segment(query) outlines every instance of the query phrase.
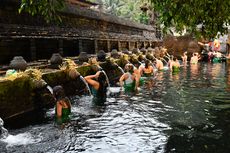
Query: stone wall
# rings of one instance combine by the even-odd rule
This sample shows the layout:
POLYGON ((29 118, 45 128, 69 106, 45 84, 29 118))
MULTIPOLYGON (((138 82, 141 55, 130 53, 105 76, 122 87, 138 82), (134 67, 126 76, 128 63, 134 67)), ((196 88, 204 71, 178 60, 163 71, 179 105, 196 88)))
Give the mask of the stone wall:
POLYGON ((154 27, 141 24, 122 19, 114 16, 73 5, 67 5, 66 9, 60 13, 63 19, 62 25, 48 24, 39 16, 32 17, 26 13, 18 14, 18 10, 19 4, 17 0, 2 0, 0 8, 0 64, 6 64, 16 55, 21 55, 28 61, 46 58, 50 58, 51 54, 55 52, 59 52, 64 56, 78 56, 80 52, 85 52, 93 54, 101 50, 108 52, 113 49, 122 50, 125 48, 130 49, 134 48, 136 42, 148 42, 152 44, 159 41, 155 35, 155 29, 154 27))
MULTIPOLYGON (((0 117, 6 121, 6 124, 12 124, 20 117, 26 118, 31 124, 31 118, 35 117, 37 118, 40 113, 45 109, 43 108, 49 108, 54 107, 55 103, 54 98, 46 87, 42 86, 38 87, 36 83, 30 77, 26 77, 22 76, 12 81, 8 80, 4 81, 0 81, 0 117), (34 112, 30 119, 26 114, 30 112, 34 112)), ((67 96, 70 96, 87 94, 86 86, 83 81, 79 77, 74 79, 69 76, 65 71, 61 70, 47 70, 43 73, 42 78, 49 86, 53 87, 57 85, 61 85, 64 89, 67 96)), ((109 79, 111 84, 118 82, 119 78, 122 74, 121 70, 115 65, 107 61, 108 62, 100 63, 100 65, 106 73, 109 79)), ((81 76, 91 75, 96 73, 94 66, 96 65, 91 65, 89 66, 81 66, 77 68, 77 70, 81 76)))
POLYGON ((181 36, 177 37, 169 35, 165 37, 163 41, 163 46, 165 46, 170 54, 174 55, 175 56, 180 59, 184 52, 187 51, 189 59, 191 57, 193 52, 197 52, 201 53, 201 49, 197 41, 193 39, 190 35, 181 36))

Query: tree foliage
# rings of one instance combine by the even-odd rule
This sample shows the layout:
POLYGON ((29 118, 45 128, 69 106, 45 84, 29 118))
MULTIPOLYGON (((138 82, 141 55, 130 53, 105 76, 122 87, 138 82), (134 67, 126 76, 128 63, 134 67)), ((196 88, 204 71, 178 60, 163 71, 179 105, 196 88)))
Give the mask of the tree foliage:
MULTIPOLYGON (((140 7, 141 6, 145 3, 149 3, 149 1, 147 0, 92 0, 90 1, 95 2, 103 6, 102 8, 105 13, 107 13, 118 16, 119 17, 125 18, 134 21, 139 22, 145 20, 147 20, 147 16, 143 15, 141 10, 140 7)), ((147 21, 143 22, 146 23, 146 22, 147 21)))
POLYGON ((227 32, 227 27, 230 22, 230 1, 228 0, 171 0, 150 0, 154 9, 158 12, 160 16, 159 20, 164 26, 164 30, 165 30, 171 27, 175 27, 177 31, 183 31, 185 28, 198 36, 202 36, 208 38, 212 38, 216 36, 219 31, 222 34, 227 32), (199 29, 198 27, 199 24, 199 29))
POLYGON ((24 12, 26 12, 32 15, 32 16, 36 15, 40 15, 44 17, 44 18, 48 23, 53 21, 57 22, 61 22, 61 19, 59 15, 58 16, 58 11, 62 10, 64 8, 65 4, 65 0, 21 0, 20 8, 19 9, 19 13, 24 12))

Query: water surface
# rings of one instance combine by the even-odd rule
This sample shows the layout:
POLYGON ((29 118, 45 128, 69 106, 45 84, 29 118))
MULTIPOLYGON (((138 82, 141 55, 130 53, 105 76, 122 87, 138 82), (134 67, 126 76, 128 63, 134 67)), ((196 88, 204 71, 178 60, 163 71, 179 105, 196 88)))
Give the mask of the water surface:
POLYGON ((35 125, 20 129, 9 130, 11 137, 0 142, 0 149, 3 152, 46 152, 50 153, 57 152, 112 153, 125 153, 129 152, 134 153, 194 153, 228 153, 230 149, 230 96, 230 67, 222 63, 213 64, 207 63, 182 67, 178 74, 172 74, 168 71, 157 73, 155 77, 146 79, 146 83, 137 94, 125 94, 119 93, 117 88, 111 88, 112 96, 108 98, 104 106, 93 106, 91 97, 87 96, 70 98, 73 104, 73 114, 71 123, 63 129, 57 128, 53 123, 54 110, 52 109, 47 112, 48 121, 46 121, 42 124, 35 125))

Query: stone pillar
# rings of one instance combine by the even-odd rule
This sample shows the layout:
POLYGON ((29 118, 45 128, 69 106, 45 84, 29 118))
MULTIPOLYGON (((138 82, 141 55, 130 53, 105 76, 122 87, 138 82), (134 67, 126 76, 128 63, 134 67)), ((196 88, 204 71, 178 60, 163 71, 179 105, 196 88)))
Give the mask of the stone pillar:
POLYGON ((144 48, 148 47, 147 46, 147 43, 149 42, 144 41, 144 48))
POLYGON ((64 55, 63 48, 63 40, 61 39, 59 39, 58 44, 58 48, 59 54, 63 56, 64 55))
POLYGON ((135 48, 138 48, 138 44, 136 40, 135 42, 135 46, 134 44, 135 48))
POLYGON ((137 47, 139 50, 142 46, 141 47, 142 43, 140 40, 138 43, 137 41, 137 47))
POLYGON ((78 42, 79 49, 79 53, 83 52, 83 44, 81 39, 79 39, 78 42))
POLYGON ((121 51, 121 43, 122 42, 118 41, 118 51, 121 51))
POLYGON ((128 49, 129 51, 132 50, 131 46, 131 42, 129 40, 128 43, 128 49))
POLYGON ((107 48, 108 52, 111 52, 111 44, 109 40, 107 40, 107 48))
POLYGON ((35 39, 30 39, 30 52, 31 58, 30 56, 31 60, 36 60, 36 46, 35 39))
POLYGON ((98 40, 96 39, 95 38, 94 43, 95 53, 98 53, 98 40))

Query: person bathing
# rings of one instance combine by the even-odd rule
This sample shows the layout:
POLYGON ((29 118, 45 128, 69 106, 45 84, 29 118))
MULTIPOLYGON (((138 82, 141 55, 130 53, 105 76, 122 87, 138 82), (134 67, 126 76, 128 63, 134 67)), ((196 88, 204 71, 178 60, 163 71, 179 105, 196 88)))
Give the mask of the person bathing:
POLYGON ((64 90, 62 86, 58 85, 53 88, 53 93, 56 100, 55 117, 56 123, 60 125, 64 125, 63 124, 68 122, 70 121, 70 117, 69 116, 71 113, 71 104, 68 98, 65 94, 64 90))
POLYGON ((125 73, 121 76, 119 80, 121 88, 124 87, 126 93, 127 92, 133 92, 138 90, 139 82, 140 78, 139 77, 135 72, 134 74, 134 66, 131 64, 126 64, 125 69, 126 73, 125 73))
POLYGON ((84 78, 89 85, 91 86, 91 90, 94 97, 94 102, 98 103, 96 104, 101 104, 103 105, 106 100, 106 95, 108 84, 106 77, 106 75, 103 71, 99 71, 94 75, 89 75, 84 77, 84 78))

